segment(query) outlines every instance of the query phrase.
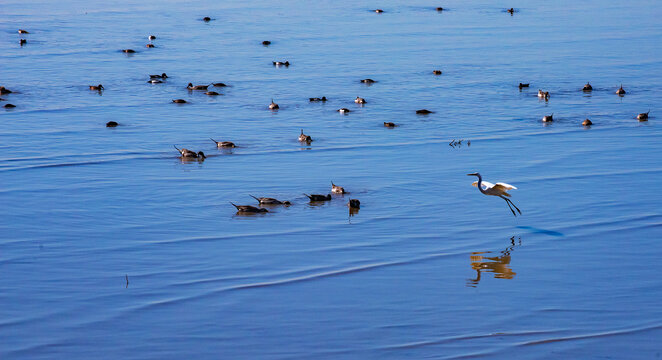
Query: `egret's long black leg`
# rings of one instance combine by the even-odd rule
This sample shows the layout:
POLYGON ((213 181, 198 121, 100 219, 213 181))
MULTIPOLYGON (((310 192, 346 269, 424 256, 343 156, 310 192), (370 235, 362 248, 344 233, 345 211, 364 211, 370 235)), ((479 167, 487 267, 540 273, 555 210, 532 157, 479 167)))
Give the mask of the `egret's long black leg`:
POLYGON ((507 198, 506 198, 502 196, 498 196, 505 200, 509 208, 515 217, 516 215, 517 217, 517 215, 513 209, 512 208, 507 198))
POLYGON ((512 204, 513 208, 514 206, 515 208, 521 216, 521 212, 520 210, 512 201, 512 200, 506 198, 507 201, 511 204, 512 204))

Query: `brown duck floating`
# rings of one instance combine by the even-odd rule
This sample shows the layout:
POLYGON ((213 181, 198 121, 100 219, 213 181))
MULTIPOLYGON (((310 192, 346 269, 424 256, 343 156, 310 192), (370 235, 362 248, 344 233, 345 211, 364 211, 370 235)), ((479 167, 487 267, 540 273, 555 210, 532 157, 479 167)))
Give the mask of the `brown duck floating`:
POLYGON ((3 106, 5 108, 15 108, 16 106, 12 104, 8 103, 3 106))
POLYGON ((264 213, 268 212, 268 210, 263 208, 260 208, 248 205, 237 205, 231 202, 230 202, 237 210, 238 213, 264 213))
POLYGON ((215 87, 226 87, 229 86, 224 83, 220 82, 219 82, 217 83, 213 83, 211 84, 215 87))
POLYGON ((157 37, 153 35, 149 35, 148 38, 150 41, 153 40, 157 39, 155 38, 157 37))
POLYGON ((385 122, 383 123, 385 127, 387 127, 392 128, 398 126, 395 123, 391 122, 385 122))
POLYGON ((217 141, 211 138, 210 138, 217 146, 219 148, 232 148, 236 147, 234 143, 229 141, 217 141))
POLYGON ((445 9, 442 7, 436 7, 436 9, 435 10, 439 12, 443 11, 445 9))
POLYGON ((582 90, 585 91, 592 91, 593 88, 592 87, 590 83, 588 81, 587 84, 584 85, 582 90))
POLYGON ((212 20, 210 17, 203 17, 203 19, 201 19, 205 22, 208 22, 212 20))
POLYGON ((89 89, 94 91, 98 91, 105 90, 105 89, 102 84, 100 84, 96 86, 89 86, 89 89))
POLYGON ((340 194, 344 194, 346 193, 343 187, 335 185, 333 182, 331 182, 332 186, 332 193, 340 194))
POLYGON ((265 197, 261 197, 259 198, 249 194, 252 197, 258 201, 260 205, 290 205, 292 204, 288 201, 281 201, 274 198, 265 197))
POLYGON ((309 101, 312 102, 326 102, 327 100, 328 99, 324 96, 320 98, 312 97, 314 98, 309 98, 309 101))
POLYGON ((182 104, 188 103, 187 102, 187 101, 183 99, 176 99, 172 100, 173 103, 182 104))
POLYGON ((526 88, 524 87, 529 87, 530 84, 528 83, 519 83, 519 89, 526 88))
POLYGON ((303 129, 301 129, 301 132, 298 138, 298 141, 301 142, 305 142, 309 143, 313 141, 313 140, 311 137, 311 136, 304 134, 303 129))
POLYGON ((192 90, 207 90, 209 85, 195 85, 195 86, 191 83, 190 82, 187 86, 187 89, 192 90))
POLYGON ((4 95, 5 94, 9 94, 13 92, 14 91, 12 91, 8 89, 3 86, 0 86, 0 94, 4 95))
POLYGON ((179 151, 181 155, 181 157, 188 158, 195 158, 204 159, 206 158, 205 154, 201 151, 197 152, 197 153, 188 149, 184 148, 180 149, 173 145, 177 151, 179 151))
POLYGON ((164 79, 168 78, 167 74, 166 73, 162 73, 161 75, 156 74, 152 75, 149 75, 150 78, 155 79, 161 78, 164 79))
POLYGON ((218 92, 210 91, 203 93, 206 95, 212 96, 216 96, 221 95, 218 92))
POLYGON ((271 44, 271 41, 265 40, 266 41, 262 41, 262 45, 267 46, 271 44))
POLYGON ((385 11, 381 9, 375 9, 374 12, 377 13, 382 13, 385 11))
POLYGON ((621 95, 625 95, 626 93, 627 92, 623 89, 622 84, 621 84, 619 89, 616 92, 616 94, 621 95))
POLYGON ((136 53, 136 51, 132 49, 122 49, 122 52, 127 53, 136 53))
POLYGON ((442 71, 440 70, 433 70, 433 74, 436 75, 441 75, 442 73, 442 71))
POLYGON ((512 15, 513 13, 514 15, 515 10, 514 8, 510 8, 510 9, 505 10, 512 15))
POLYGON ((279 105, 275 103, 274 102, 272 98, 271 102, 268 107, 271 110, 277 110, 279 109, 279 105))
POLYGON ((309 195, 304 193, 304 195, 308 197, 309 198, 311 202, 315 202, 328 201, 332 199, 331 194, 323 195, 315 194, 309 195))
POLYGON ((538 90, 538 94, 537 96, 542 99, 548 100, 550 97, 549 92, 544 92, 540 89, 538 90))
POLYGON ((642 113, 638 114, 637 119, 640 121, 647 121, 649 116, 650 110, 648 112, 644 113, 642 113))
POLYGON ((418 109, 420 110, 416 110, 416 114, 423 115, 425 115, 430 114, 435 112, 425 109, 418 109))
POLYGON ((349 109, 345 108, 340 108, 342 109, 338 109, 337 111, 344 114, 351 112, 349 109))
POLYGON ((368 78, 367 79, 363 79, 359 81, 362 83, 369 84, 372 84, 378 82, 372 79, 368 78))
POLYGON ((145 47, 150 48, 155 48, 155 45, 154 45, 150 43, 145 45, 147 46, 145 47))
POLYGON ((357 199, 349 199, 349 201, 347 205, 350 209, 359 209, 360 207, 360 201, 357 199))
POLYGON ((115 127, 119 125, 117 122, 113 121, 110 121, 106 123, 106 127, 115 127))
POLYGON ((588 119, 585 119, 582 123, 583 126, 589 126, 593 125, 592 121, 587 118, 588 119))
POLYGON ((543 116, 542 121, 543 122, 553 122, 553 112, 551 115, 547 115, 543 116))
POLYGON ((22 46, 26 44, 27 42, 27 40, 25 39, 20 39, 19 42, 20 46, 22 46))
POLYGON ((18 32, 20 34, 29 34, 29 32, 28 31, 23 29, 19 29, 18 32))
POLYGON ((290 65, 289 61, 272 61, 272 64, 275 66, 284 66, 289 67, 290 65))
POLYGON ((355 103, 360 104, 366 104, 366 100, 363 98, 357 96, 355 100, 354 101, 355 103))

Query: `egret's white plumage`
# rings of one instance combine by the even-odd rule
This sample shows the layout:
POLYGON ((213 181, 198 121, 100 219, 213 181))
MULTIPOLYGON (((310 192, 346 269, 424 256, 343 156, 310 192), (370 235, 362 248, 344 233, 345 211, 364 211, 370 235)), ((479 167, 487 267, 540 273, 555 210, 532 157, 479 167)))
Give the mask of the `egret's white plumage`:
MULTIPOLYGON (((495 196, 502 195, 510 197, 511 195, 506 192, 509 190, 515 190, 518 188, 509 184, 500 182, 495 184, 486 181, 482 181, 481 184, 482 189, 489 195, 493 195, 495 196)), ((478 181, 472 183, 473 187, 478 187, 478 181)))
POLYGON ((470 176, 478 176, 478 181, 473 182, 472 185, 478 188, 480 192, 486 195, 497 196, 505 200, 514 216, 516 215, 515 211, 512 209, 511 204, 521 215, 521 212, 510 199, 507 198, 512 196, 506 192, 509 190, 513 190, 518 189, 514 186, 506 183, 500 182, 495 184, 485 181, 483 181, 481 175, 478 173, 474 173, 466 175, 470 176))

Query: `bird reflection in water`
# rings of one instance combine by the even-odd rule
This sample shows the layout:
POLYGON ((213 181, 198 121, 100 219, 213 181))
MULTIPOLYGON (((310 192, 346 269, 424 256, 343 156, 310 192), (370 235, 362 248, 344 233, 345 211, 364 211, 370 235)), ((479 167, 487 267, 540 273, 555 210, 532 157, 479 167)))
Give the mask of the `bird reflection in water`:
POLYGON ((500 279, 512 279, 516 274, 510 267, 511 253, 516 246, 521 246, 521 237, 518 237, 517 242, 516 241, 515 236, 510 238, 511 243, 512 244, 495 256, 490 256, 487 254, 494 254, 491 252, 473 252, 470 257, 472 269, 477 271, 476 279, 467 279, 467 286, 476 288, 481 279, 481 275, 483 272, 494 273, 494 277, 500 279))
POLYGON ((183 157, 179 157, 179 161, 180 160, 182 164, 199 163, 203 163, 205 159, 206 158, 197 158, 185 157, 181 156, 183 157))

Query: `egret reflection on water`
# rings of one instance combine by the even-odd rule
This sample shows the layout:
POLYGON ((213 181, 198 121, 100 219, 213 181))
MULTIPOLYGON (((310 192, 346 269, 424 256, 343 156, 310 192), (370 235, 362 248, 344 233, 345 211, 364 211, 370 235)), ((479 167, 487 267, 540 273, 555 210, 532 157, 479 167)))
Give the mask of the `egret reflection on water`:
POLYGON ((476 279, 467 279, 467 286, 476 288, 481 280, 481 275, 483 272, 494 273, 494 278, 501 279, 511 279, 515 277, 516 273, 510 267, 511 257, 511 253, 516 246, 521 246, 521 237, 518 237, 517 242, 515 240, 515 236, 510 238, 511 243, 512 244, 495 256, 490 256, 487 254, 494 254, 490 251, 482 252, 472 252, 470 256, 471 266, 473 270, 476 270, 476 279))

